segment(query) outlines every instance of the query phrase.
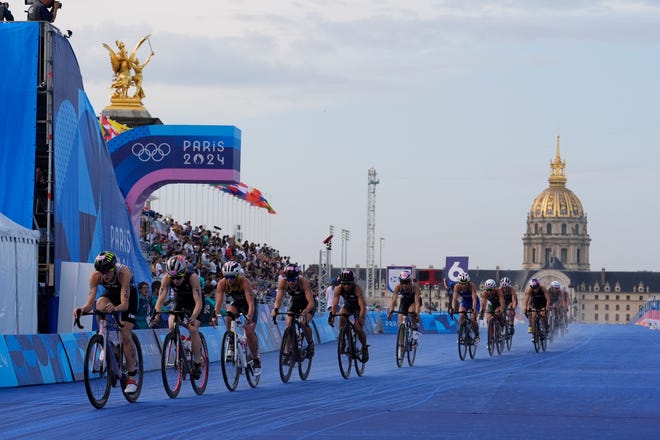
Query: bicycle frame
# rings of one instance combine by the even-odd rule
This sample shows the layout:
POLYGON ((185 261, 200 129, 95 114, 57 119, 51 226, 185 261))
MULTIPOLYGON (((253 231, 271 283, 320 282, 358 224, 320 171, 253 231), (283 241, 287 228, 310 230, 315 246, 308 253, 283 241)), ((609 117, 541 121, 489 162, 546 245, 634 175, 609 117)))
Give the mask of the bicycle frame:
POLYGON ((338 345, 338 359, 341 376, 347 379, 350 375, 351 369, 354 364, 358 376, 364 375, 365 363, 362 358, 361 349, 358 353, 357 345, 359 341, 354 323, 351 319, 351 315, 355 319, 357 318, 355 314, 340 313, 338 314, 330 314, 330 318, 339 317, 346 317, 346 325, 340 328, 337 340, 338 345))
POLYGON ((244 371, 249 385, 253 388, 257 386, 259 381, 260 376, 254 374, 252 367, 253 356, 247 343, 247 335, 245 330, 246 320, 246 316, 242 313, 235 315, 229 312, 226 312, 220 316, 228 316, 232 319, 230 326, 225 333, 223 337, 221 357, 221 363, 224 383, 230 391, 234 391, 237 387, 239 378, 244 371), (231 366, 235 367, 235 371, 230 371, 231 366))

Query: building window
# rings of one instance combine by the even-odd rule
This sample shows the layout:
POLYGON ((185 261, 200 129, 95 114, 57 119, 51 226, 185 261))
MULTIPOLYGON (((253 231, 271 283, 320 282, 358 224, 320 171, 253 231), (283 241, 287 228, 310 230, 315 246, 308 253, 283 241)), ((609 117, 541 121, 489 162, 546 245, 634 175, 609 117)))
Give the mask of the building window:
POLYGON ((546 233, 547 235, 551 235, 552 233, 552 226, 551 224, 547 224, 546 229, 546 233))
POLYGON ((630 321, 630 314, 626 314, 626 321, 630 321))
POLYGON ((615 298, 618 302, 620 298, 619 295, 616 295, 615 298))
POLYGON ((626 305, 626 311, 630 311, 630 305, 628 305, 630 304, 626 305))
POLYGON ((596 294, 594 297, 595 300, 598 300, 599 299, 599 295, 596 294))
POLYGON ((621 307, 617 304, 615 307, 615 309, 617 312, 620 308, 621 307))
POLYGON ((551 250, 550 248, 546 248, 545 251, 545 258, 543 262, 544 263, 550 262, 551 250))
POLYGON ((599 310, 599 306, 600 305, 596 304, 595 303, 594 310, 599 310))
POLYGON ((605 306, 605 310, 609 310, 609 304, 606 304, 605 306))
POLYGON ((605 321, 609 321, 609 314, 605 314, 605 321))
POLYGON ((605 300, 609 300, 609 295, 605 295, 605 300))
POLYGON ((581 320, 584 321, 585 319, 585 315, 583 312, 581 315, 581 320))
POLYGON ((578 263, 578 265, 581 261, 581 254, 580 249, 577 249, 576 252, 576 263, 578 263))
POLYGON ((618 322, 619 320, 619 314, 616 314, 615 317, 615 321, 618 322))
POLYGON ((536 255, 536 250, 534 247, 532 250, 532 262, 535 263, 537 258, 536 255))
POLYGON ((630 295, 626 295, 626 300, 629 301, 630 301, 630 295))
POLYGON ((594 321, 598 321, 598 313, 595 313, 594 316, 594 321))
POLYGON ((562 235, 566 235, 567 231, 567 227, 566 224, 562 224, 561 227, 561 233, 562 235))
POLYGON ((581 304, 581 310, 584 310, 585 309, 585 305, 583 304, 581 304))
POLYGON ((562 248, 561 251, 561 259, 562 263, 566 263, 568 259, 567 254, 568 250, 566 248, 562 248))
POLYGON ((640 302, 641 301, 643 301, 643 297, 641 294, 639 297, 640 302))

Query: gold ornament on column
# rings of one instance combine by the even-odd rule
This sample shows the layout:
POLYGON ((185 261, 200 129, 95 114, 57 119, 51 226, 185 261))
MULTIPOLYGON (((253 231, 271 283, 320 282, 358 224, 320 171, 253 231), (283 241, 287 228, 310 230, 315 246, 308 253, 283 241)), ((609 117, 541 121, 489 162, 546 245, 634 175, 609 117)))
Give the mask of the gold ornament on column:
POLYGON ((113 81, 110 88, 115 90, 110 97, 111 105, 105 109, 126 109, 135 110, 144 109, 142 99, 146 97, 143 87, 143 70, 155 53, 151 47, 149 39, 150 35, 147 35, 140 40, 129 55, 123 42, 118 40, 115 43, 118 49, 116 53, 111 47, 104 43, 103 46, 109 53, 111 64, 114 74, 113 81), (136 55, 138 51, 145 41, 149 43, 150 52, 142 64, 136 55))

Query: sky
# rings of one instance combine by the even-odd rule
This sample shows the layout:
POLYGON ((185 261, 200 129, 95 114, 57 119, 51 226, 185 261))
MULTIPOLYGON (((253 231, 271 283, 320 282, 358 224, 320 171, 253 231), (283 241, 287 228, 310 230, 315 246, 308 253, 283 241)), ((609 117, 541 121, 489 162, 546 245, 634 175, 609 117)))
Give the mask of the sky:
MULTIPOLYGON (((547 187, 558 133, 561 137, 561 154, 566 163, 567 187, 579 197, 588 216, 591 270, 660 270, 658 220, 660 209, 655 192, 660 186, 660 90, 660 4, 653 1, 558 0, 550 2, 487 0, 217 1, 195 2, 115 0, 109 4, 86 0, 65 0, 54 25, 73 32, 70 41, 78 58, 87 95, 98 114, 109 102, 112 71, 103 43, 125 42, 129 48, 148 33, 155 55, 144 72, 145 107, 166 124, 236 125, 242 131, 241 180, 265 192, 277 213, 269 218, 268 243, 302 264, 316 263, 330 225, 351 231, 345 252, 347 266, 367 265, 367 170, 375 167, 380 183, 376 186, 375 264, 443 268, 446 256, 469 256, 471 268, 520 270, 527 214, 535 197, 547 187)), ((333 264, 340 260, 340 239, 334 240, 333 264)), ((11 6, 16 18, 23 21, 22 3, 11 6)))

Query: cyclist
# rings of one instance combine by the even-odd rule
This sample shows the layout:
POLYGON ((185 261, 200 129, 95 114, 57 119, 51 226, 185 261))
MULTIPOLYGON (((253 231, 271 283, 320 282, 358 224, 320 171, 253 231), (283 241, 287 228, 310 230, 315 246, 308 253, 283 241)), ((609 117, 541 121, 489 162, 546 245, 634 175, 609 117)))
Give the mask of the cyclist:
POLYGON ((536 278, 532 278, 525 292, 525 314, 529 321, 531 322, 527 332, 533 334, 536 315, 536 309, 540 310, 546 329, 548 328, 548 325, 546 313, 546 307, 550 302, 546 288, 540 284, 540 281, 536 278), (528 315, 531 310, 531 317, 528 315))
MULTIPOLYGON (((475 343, 479 343, 479 330, 477 318, 479 311, 479 305, 476 285, 470 281, 469 273, 465 272, 461 272, 458 277, 458 283, 455 284, 451 307, 449 312, 452 316, 456 308, 459 296, 461 300, 458 311, 462 312, 470 310, 472 311, 471 323, 476 336, 475 343)), ((465 317, 461 315, 459 325, 465 317)))
POLYGON ((399 276, 399 283, 395 286, 388 312, 387 319, 391 320, 394 309, 396 305, 397 297, 401 297, 399 308, 400 313, 398 319, 399 325, 402 325, 404 318, 404 313, 410 313, 413 330, 413 344, 416 344, 418 339, 418 319, 420 311, 420 289, 418 283, 414 281, 409 271, 402 271, 399 276))
MULTIPOLYGON (((548 294, 549 300, 548 305, 548 309, 554 309, 552 313, 558 314, 562 314, 563 318, 564 302, 564 296, 562 291, 560 282, 556 280, 552 281, 548 290, 548 294)), ((559 315, 557 315, 557 320, 560 320, 559 315)))
MULTIPOLYGON (((355 277, 353 271, 344 269, 338 277, 339 285, 335 290, 333 301, 328 320, 329 325, 334 326, 334 315, 336 311, 341 297, 344 301, 344 305, 339 312, 340 314, 355 315, 355 326, 356 332, 362 344, 362 360, 365 364, 369 359, 369 355, 366 334, 363 329, 366 316, 366 304, 363 295, 363 291, 361 287, 355 283, 355 277)), ((340 327, 343 328, 346 324, 347 316, 340 316, 340 327)))
POLYGON ((138 390, 136 378, 137 371, 136 348, 132 338, 132 331, 135 325, 138 305, 138 295, 132 272, 127 265, 119 264, 116 255, 109 251, 103 251, 95 258, 94 265, 95 270, 91 275, 89 281, 90 289, 86 304, 74 310, 74 317, 79 317, 81 313, 91 311, 95 307, 97 311, 108 313, 120 312, 120 319, 122 326, 120 330, 124 353, 127 362, 128 376, 124 393, 133 393, 138 390), (103 294, 97 299, 98 286, 103 286, 103 294))
POLYGON ((229 329, 231 325, 232 316, 238 316, 241 312, 246 316, 247 320, 245 327, 245 332, 247 339, 248 345, 253 356, 253 373, 256 376, 261 374, 261 361, 259 355, 258 339, 255 332, 255 328, 258 318, 256 295, 254 295, 252 284, 243 274, 241 267, 238 262, 228 261, 222 267, 223 278, 218 282, 216 290, 216 299, 215 314, 217 315, 212 318, 212 326, 217 322, 217 316, 221 314, 221 309, 225 304, 225 295, 231 296, 233 301, 227 308, 227 315, 225 319, 226 328, 229 329))
POLYGON ((507 312, 506 317, 507 323, 510 327, 510 334, 513 335, 515 330, 515 311, 518 305, 518 301, 517 296, 515 289, 511 284, 511 280, 507 277, 503 277, 500 281, 500 290, 502 293, 504 300, 504 310, 507 312))
MULTIPOLYGON (((200 322, 198 318, 203 308, 203 302, 199 275, 194 270, 188 270, 188 263, 183 255, 176 255, 169 258, 166 263, 166 272, 162 278, 157 302, 155 306, 156 312, 161 312, 168 298, 169 288, 174 291, 174 303, 170 306, 172 311, 185 311, 188 321, 186 326, 189 330, 192 347, 194 362, 192 376, 195 381, 201 377, 201 339, 199 335, 200 322)), ((173 331, 176 317, 170 314, 169 319, 169 328, 173 331)), ((160 321, 160 315, 156 313, 152 318, 156 323, 160 321)))
MULTIPOLYGON (((285 269, 282 277, 278 280, 277 292, 272 313, 273 322, 276 322, 277 314, 285 293, 291 297, 292 301, 288 311, 302 316, 302 326, 305 332, 308 342, 308 350, 307 355, 310 359, 314 353, 314 346, 312 336, 312 330, 308 324, 311 320, 316 312, 315 302, 310 288, 309 281, 302 275, 299 267, 295 265, 289 265, 285 269)), ((287 316, 285 325, 289 326, 293 316, 287 316)))
POLYGON ((482 293, 482 302, 483 306, 480 313, 480 319, 483 319, 486 313, 487 328, 489 329, 488 340, 495 336, 490 334, 489 322, 494 318, 499 319, 502 324, 502 311, 505 303, 503 295, 501 291, 497 286, 496 280, 488 279, 485 283, 485 289, 482 293))

